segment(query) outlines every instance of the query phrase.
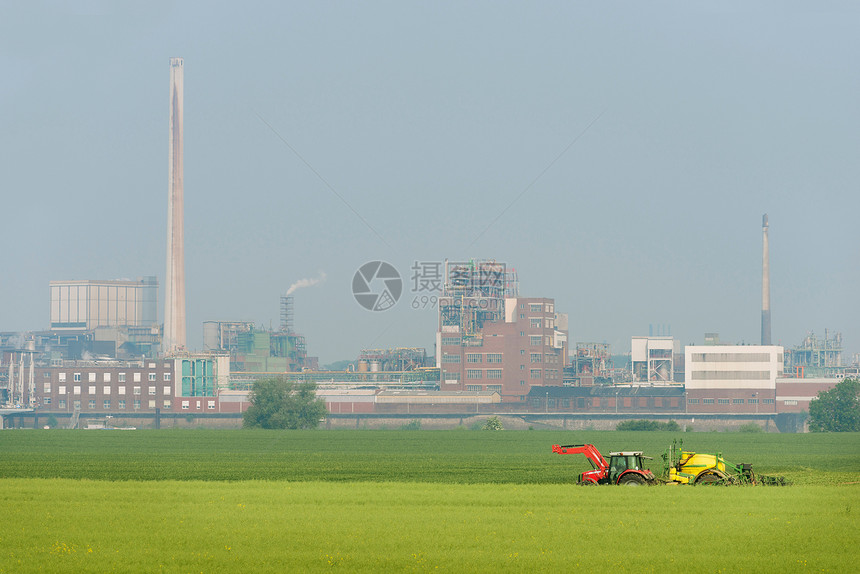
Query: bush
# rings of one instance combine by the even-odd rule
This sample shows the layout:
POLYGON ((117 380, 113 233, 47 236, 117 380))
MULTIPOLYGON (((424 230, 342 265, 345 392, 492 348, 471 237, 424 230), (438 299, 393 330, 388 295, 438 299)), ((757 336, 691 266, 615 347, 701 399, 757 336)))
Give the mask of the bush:
POLYGON ((659 424, 661 427, 659 430, 678 432, 682 430, 679 424, 674 420, 667 421, 669 422, 659 424))
POLYGON ((620 422, 616 426, 616 430, 623 431, 654 431, 659 430, 659 422, 648 420, 629 420, 620 422))
POLYGON ((738 431, 744 433, 760 433, 764 432, 761 426, 755 423, 750 422, 742 425, 738 428, 738 431))
POLYGON ((414 419, 407 423, 401 426, 401 430, 421 430, 421 421, 417 419, 414 419))
POLYGON ((482 427, 482 430, 492 430, 490 431, 505 430, 498 416, 493 416, 485 421, 482 427))
POLYGON ((616 430, 623 431, 669 431, 676 432, 681 430, 680 424, 673 420, 663 423, 650 420, 628 420, 617 423, 616 430))

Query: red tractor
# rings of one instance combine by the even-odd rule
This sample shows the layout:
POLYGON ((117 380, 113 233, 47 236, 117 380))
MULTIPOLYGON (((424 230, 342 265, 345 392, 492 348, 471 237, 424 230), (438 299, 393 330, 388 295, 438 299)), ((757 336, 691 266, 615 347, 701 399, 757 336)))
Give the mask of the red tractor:
POLYGON ((646 457, 639 451, 611 452, 609 464, 593 444, 584 444, 582 445, 553 445, 552 449, 555 454, 584 454, 592 466, 594 470, 583 472, 579 477, 579 484, 585 485, 604 484, 611 484, 635 486, 655 484, 655 478, 651 471, 644 466, 644 459, 651 460, 651 457, 646 457))

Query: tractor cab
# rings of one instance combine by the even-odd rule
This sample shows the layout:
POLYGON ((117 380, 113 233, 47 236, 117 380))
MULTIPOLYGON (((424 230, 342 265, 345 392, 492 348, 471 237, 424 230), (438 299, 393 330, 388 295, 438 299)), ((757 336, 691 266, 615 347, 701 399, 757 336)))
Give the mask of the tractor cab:
POLYGON ((609 480, 610 484, 616 484, 620 475, 629 470, 633 470, 642 471, 646 470, 645 459, 651 460, 651 457, 645 457, 641 451, 624 451, 620 452, 611 452, 609 464, 609 480))

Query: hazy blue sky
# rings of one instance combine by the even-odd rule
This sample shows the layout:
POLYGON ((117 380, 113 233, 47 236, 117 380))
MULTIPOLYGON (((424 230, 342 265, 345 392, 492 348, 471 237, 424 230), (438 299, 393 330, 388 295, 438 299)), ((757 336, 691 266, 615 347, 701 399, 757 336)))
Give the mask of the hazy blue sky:
POLYGON ((26 7, 0 2, 0 180, 3 190, 0 330, 42 330, 49 325, 48 281, 60 279, 110 279, 165 274, 169 57, 185 58, 185 169, 188 344, 200 348, 204 320, 248 320, 278 326, 280 297, 294 281, 326 274, 325 283, 296 291, 295 325, 322 362, 355 357, 363 347, 422 346, 433 352, 435 312, 410 309, 412 262, 494 257, 518 268, 522 295, 555 297, 558 310, 569 314, 572 341, 610 342, 617 353, 628 352, 630 336, 648 334, 649 324, 666 325, 685 344, 702 342, 704 332, 718 332, 725 341, 755 343, 760 337, 761 215, 770 214, 773 341, 793 347, 809 332, 842 331, 847 351, 860 352, 860 5, 856 2, 442 2, 136 3, 90 2, 26 7), (391 311, 371 313, 351 297, 352 275, 364 262, 388 260, 405 276, 405 294, 391 311))

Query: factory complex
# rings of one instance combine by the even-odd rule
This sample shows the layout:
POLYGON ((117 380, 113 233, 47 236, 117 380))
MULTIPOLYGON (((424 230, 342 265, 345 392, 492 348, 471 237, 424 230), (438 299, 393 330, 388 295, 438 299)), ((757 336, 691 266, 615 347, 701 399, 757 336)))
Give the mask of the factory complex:
MULTIPOLYGON (((295 299, 290 290, 280 299, 280 325, 266 329, 245 321, 204 321, 202 351, 187 349, 183 213, 183 59, 170 58, 167 243, 163 322, 158 321, 159 281, 153 276, 119 280, 54 280, 49 283, 50 328, 42 331, 0 332, 0 408, 4 427, 154 427, 201 424, 239 427, 255 380, 274 377, 316 384, 318 397, 325 399, 331 424, 356 428, 363 422, 421 417, 458 424, 473 417, 503 415, 530 425, 599 426, 625 418, 660 418, 728 425, 733 421, 755 421, 780 432, 803 430, 803 416, 819 392, 830 389, 843 378, 860 374, 859 357, 844 358, 841 334, 825 331, 823 339, 811 333, 793 349, 771 343, 768 219, 763 217, 761 342, 755 345, 722 343, 717 333, 705 333, 702 344, 683 346, 670 335, 630 336, 630 350, 615 354, 607 343, 570 340, 569 318, 552 297, 521 295, 516 269, 497 259, 445 260, 435 295, 438 301, 436 331, 427 333, 428 348, 402 347, 366 350, 339 370, 323 370, 293 323, 295 299)), ((378 312, 396 304, 399 293, 366 294, 366 283, 354 280, 353 293, 360 305, 378 312)))

